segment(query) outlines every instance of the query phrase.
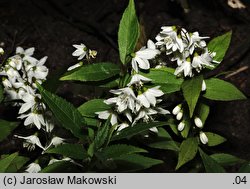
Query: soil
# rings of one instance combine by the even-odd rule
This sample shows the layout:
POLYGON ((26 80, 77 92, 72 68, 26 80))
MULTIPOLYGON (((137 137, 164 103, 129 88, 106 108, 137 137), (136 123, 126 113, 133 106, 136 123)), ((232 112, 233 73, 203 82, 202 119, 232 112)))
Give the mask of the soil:
MULTIPOLYGON (((127 5, 127 1, 123 0, 105 0, 101 1, 95 0, 62 0, 58 1, 54 0, 0 0, 0 42, 6 51, 6 56, 11 55, 15 50, 16 45, 26 48, 35 46, 36 50, 35 56, 39 57, 48 56, 47 66, 49 67, 50 71, 49 81, 47 85, 50 90, 56 92, 61 96, 72 102, 77 106, 89 99, 100 96, 100 92, 93 87, 65 82, 61 83, 56 80, 65 72, 67 67, 74 64, 75 60, 71 55, 74 49, 71 44, 85 43, 90 48, 98 51, 96 62, 109 60, 115 63, 119 61, 117 43, 117 32, 122 13, 127 5)), ((216 69, 208 73, 207 77, 214 76, 222 72, 226 72, 231 73, 243 68, 243 71, 230 76, 226 74, 219 77, 231 82, 236 86, 249 98, 250 94, 250 79, 249 75, 250 57, 250 3, 246 0, 242 1, 248 7, 245 9, 233 9, 227 6, 227 0, 208 0, 204 1, 196 0, 189 0, 189 13, 185 12, 179 1, 163 0, 136 0, 136 4, 137 12, 144 30, 145 37, 153 39, 160 30, 160 27, 164 25, 178 25, 183 27, 190 31, 198 31, 203 36, 209 36, 212 38, 231 30, 233 33, 232 42, 224 60, 216 69)), ((226 137, 228 141, 224 147, 218 148, 250 161, 250 99, 242 101, 224 102, 213 102, 210 114, 206 124, 206 130, 213 131, 226 137)), ((8 152, 16 148, 16 144, 12 141, 8 141, 0 145, 0 152, 8 152)), ((167 165, 165 165, 148 170, 154 172, 169 172, 174 171, 167 165)), ((156 151, 154 156, 161 156, 162 160, 166 158, 164 153, 156 151)), ((4 111, 0 107, 0 113, 4 111)), ((11 119, 10 115, 7 119, 11 119)))

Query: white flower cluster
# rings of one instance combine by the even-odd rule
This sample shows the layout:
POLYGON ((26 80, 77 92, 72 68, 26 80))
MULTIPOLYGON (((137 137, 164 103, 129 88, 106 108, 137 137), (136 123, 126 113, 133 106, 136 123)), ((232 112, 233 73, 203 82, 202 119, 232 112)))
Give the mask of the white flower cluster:
POLYGON ((4 90, 7 96, 8 100, 15 101, 15 105, 20 106, 19 113, 21 115, 17 118, 25 119, 24 124, 26 126, 31 125, 35 125, 39 129, 46 126, 46 124, 42 112, 44 112, 46 108, 45 105, 41 101, 41 96, 37 91, 37 87, 35 82, 42 83, 46 78, 48 74, 48 68, 43 64, 47 61, 47 57, 38 60, 32 56, 34 52, 34 48, 30 48, 25 50, 21 47, 17 47, 16 54, 8 59, 5 65, 2 69, 0 74, 3 76, 2 81, 4 88, 4 90))
POLYGON ((160 86, 156 86, 151 88, 147 88, 144 84, 152 80, 139 74, 139 68, 146 70, 150 68, 149 60, 154 58, 157 54, 161 53, 155 47, 154 43, 150 39, 148 42, 148 48, 144 47, 138 51, 132 54, 132 69, 131 73, 132 77, 130 81, 127 85, 127 87, 115 90, 111 90, 110 92, 117 96, 104 101, 105 103, 114 107, 114 109, 109 111, 96 112, 100 119, 107 119, 111 116, 111 125, 117 125, 118 131, 130 125, 133 125, 140 120, 146 122, 153 121, 153 115, 160 114, 168 114, 168 111, 158 106, 162 99, 157 98, 165 94, 160 90, 160 86), (126 117, 127 121, 124 121, 126 117))
MULTIPOLYGON (((186 124, 184 119, 183 118, 183 111, 182 104, 177 105, 172 111, 172 114, 175 115, 177 120, 180 121, 177 127, 178 131, 180 131, 180 132, 184 130, 185 126, 185 124, 186 124)), ((201 119, 197 116, 194 116, 194 120, 193 120, 196 127, 200 129, 201 130, 203 127, 203 123, 201 119)), ((205 133, 201 131, 200 131, 199 138, 200 136, 200 140, 203 144, 207 144, 208 143, 208 139, 205 133)))
POLYGON ((213 63, 220 63, 213 60, 213 57, 217 54, 214 52, 209 52, 206 44, 207 43, 203 40, 210 37, 201 37, 198 32, 190 33, 186 31, 186 29, 173 26, 165 26, 161 28, 162 30, 156 37, 156 45, 161 51, 166 53, 166 55, 172 55, 171 61, 177 61, 177 67, 174 74, 179 76, 180 75, 184 75, 184 77, 194 77, 194 70, 198 73, 205 67, 214 67, 213 63))

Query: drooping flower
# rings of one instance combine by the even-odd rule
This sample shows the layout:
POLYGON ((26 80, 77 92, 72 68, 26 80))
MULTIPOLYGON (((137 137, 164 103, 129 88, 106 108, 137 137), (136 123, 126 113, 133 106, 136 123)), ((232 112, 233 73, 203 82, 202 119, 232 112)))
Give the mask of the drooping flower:
POLYGON ((16 137, 22 139, 26 140, 25 141, 23 144, 23 146, 28 148, 28 150, 34 150, 36 145, 42 149, 44 150, 44 148, 41 143, 39 139, 36 135, 33 135, 25 137, 16 135, 13 135, 16 137))
POLYGON ((106 111, 96 112, 97 115, 98 113, 98 118, 101 119, 107 120, 111 115, 111 117, 110 121, 111 125, 114 125, 118 123, 117 116, 117 115, 110 111, 104 110, 106 111))
POLYGON ((31 165, 30 163, 25 171, 29 173, 37 173, 41 171, 41 168, 39 164, 37 163, 31 163, 31 165))
POLYGON ((128 86, 130 86, 134 84, 137 84, 142 85, 142 83, 150 82, 152 80, 148 78, 139 74, 135 74, 133 75, 132 76, 132 77, 129 83, 128 82, 128 86))
POLYGON ((51 147, 52 145, 56 147, 59 145, 63 144, 65 139, 64 139, 60 137, 55 136, 55 137, 52 138, 50 143, 44 148, 44 152, 45 151, 51 147))
POLYGON ((44 125, 45 125, 45 123, 43 115, 36 112, 31 112, 27 114, 23 114, 18 117, 18 118, 22 119, 26 118, 24 122, 25 127, 26 126, 34 124, 38 129, 41 129, 41 126, 44 125))
POLYGON ((78 60, 81 60, 86 56, 87 52, 87 47, 83 44, 81 43, 80 45, 76 45, 76 44, 72 46, 76 48, 76 49, 72 54, 72 56, 74 56, 78 57, 78 60))
POLYGON ((184 60, 183 60, 182 64, 176 68, 175 72, 174 73, 175 75, 179 75, 183 73, 185 77, 187 76, 192 77, 193 75, 192 70, 192 66, 189 58, 188 58, 184 60))

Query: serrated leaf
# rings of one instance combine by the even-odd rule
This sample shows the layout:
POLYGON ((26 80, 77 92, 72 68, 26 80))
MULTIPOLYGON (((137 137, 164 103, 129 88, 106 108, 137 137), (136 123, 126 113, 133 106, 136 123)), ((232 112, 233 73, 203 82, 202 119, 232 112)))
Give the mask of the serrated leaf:
POLYGON ((220 144, 226 141, 226 138, 223 137, 217 134, 209 132, 204 132, 206 135, 208 139, 208 141, 207 145, 210 146, 215 146, 220 144))
POLYGON ((101 127, 97 132, 96 136, 94 140, 95 149, 98 149, 103 146, 106 141, 107 141, 109 133, 111 127, 110 122, 110 116, 102 127, 101 125, 101 127))
POLYGON ((179 154, 178 159, 178 163, 176 167, 176 170, 180 168, 182 166, 193 159, 196 155, 198 149, 198 145, 197 138, 188 138, 182 142, 180 146, 179 154))
POLYGON ((225 171, 223 167, 215 161, 215 160, 205 153, 199 148, 199 152, 203 162, 203 164, 207 173, 224 173, 225 171))
POLYGON ((72 163, 68 161, 58 161, 60 162, 56 162, 50 165, 49 165, 41 170, 40 173, 74 173, 79 172, 79 170, 77 166, 72 163))
POLYGON ((216 153, 218 154, 213 154, 209 156, 216 161, 218 163, 223 166, 231 166, 237 164, 243 163, 246 161, 230 154, 220 153, 216 153))
POLYGON ((139 73, 141 74, 148 78, 152 79, 152 82, 156 85, 160 85, 161 87, 160 89, 166 94, 174 92, 179 91, 182 83, 184 79, 178 78, 172 73, 164 68, 162 69, 150 69, 150 72, 148 73, 139 73))
POLYGON ((79 138, 83 138, 84 136, 81 127, 83 127, 85 123, 83 117, 79 111, 73 105, 62 98, 45 90, 41 85, 37 84, 39 90, 42 97, 42 100, 48 105, 50 109, 53 113, 58 121, 60 122, 63 127, 71 131, 73 135, 79 138))
POLYGON ((5 157, 4 158, 0 160, 0 173, 5 173, 10 165, 12 164, 14 160, 18 155, 17 151, 16 153, 14 153, 5 157))
POLYGON ((61 155, 75 159, 83 159, 87 158, 87 154, 85 150, 82 145, 78 144, 64 144, 57 146, 57 147, 46 150, 46 153, 60 154, 61 155))
POLYGON ((208 48, 210 52, 216 52, 216 56, 212 59, 214 60, 220 62, 222 61, 230 44, 232 33, 232 31, 231 31, 229 32, 228 32, 211 40, 208 44, 208 48))
POLYGON ((155 165, 163 163, 163 161, 161 160, 151 158, 136 154, 128 154, 130 155, 125 155, 121 156, 118 158, 114 158, 116 164, 119 170, 119 171, 128 172, 142 170, 149 168, 155 165))
POLYGON ((112 145, 105 148, 100 152, 98 152, 98 157, 104 160, 110 159, 111 158, 113 159, 118 158, 124 155, 135 154, 133 153, 147 152, 147 151, 141 148, 136 147, 134 146, 123 144, 115 144, 117 145, 112 145))
POLYGON ((59 79, 64 81, 64 80, 83 81, 83 82, 90 81, 101 81, 112 77, 119 74, 120 73, 120 69, 118 65, 112 63, 106 62, 104 63, 97 63, 93 64, 85 65, 81 67, 68 72, 63 76, 59 79))
POLYGON ((119 134, 112 137, 112 141, 118 140, 134 136, 135 135, 148 130, 149 129, 153 127, 157 127, 167 125, 167 122, 153 122, 149 123, 140 123, 136 124, 133 126, 128 127, 120 131, 119 134))
POLYGON ((226 101, 237 100, 246 99, 245 95, 233 85, 230 83, 216 78, 213 78, 205 80, 206 86, 206 91, 204 95, 203 96, 208 99, 215 100, 226 101))
POLYGON ((175 151, 179 151, 179 147, 175 141, 159 141, 161 142, 156 142, 149 144, 149 147, 160 149, 169 150, 175 151))
POLYGON ((140 33, 139 23, 137 18, 136 13, 134 2, 133 0, 129 0, 129 4, 127 8, 126 8, 124 12, 121 20, 119 26, 118 37, 118 41, 119 49, 120 59, 123 64, 124 64, 128 63, 126 61, 127 55, 128 55, 134 51, 135 47, 139 37, 140 33))
POLYGON ((88 117, 96 117, 97 114, 95 113, 98 112, 108 110, 110 109, 110 105, 109 107, 108 105, 104 103, 104 99, 93 99, 91 100, 86 102, 79 107, 78 106, 78 110, 83 116, 88 117))
POLYGON ((204 76, 200 75, 184 81, 181 86, 183 93, 185 99, 187 103, 188 104, 190 117, 192 117, 194 111, 200 94, 202 85, 203 77, 204 76))
POLYGON ((10 122, 5 120, 1 120, 0 118, 0 142, 6 138, 7 136, 11 134, 11 132, 20 124, 17 122, 10 122))

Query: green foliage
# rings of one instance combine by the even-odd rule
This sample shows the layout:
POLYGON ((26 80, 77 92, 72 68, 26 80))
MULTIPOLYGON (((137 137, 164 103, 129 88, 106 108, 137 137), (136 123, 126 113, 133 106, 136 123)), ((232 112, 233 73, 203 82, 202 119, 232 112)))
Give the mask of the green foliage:
POLYGON ((208 139, 208 144, 206 145, 211 146, 216 146, 220 144, 225 142, 226 140, 227 139, 217 134, 209 132, 205 132, 206 135, 208 139))
POLYGON ((178 163, 176 167, 176 171, 178 169, 185 164, 193 159, 196 155, 198 148, 198 143, 197 138, 191 137, 192 138, 188 138, 181 143, 178 158, 178 163))
POLYGON ((192 117, 194 111, 200 94, 202 85, 203 77, 204 76, 201 75, 194 77, 190 79, 186 80, 182 83, 182 89, 184 97, 188 105, 189 109, 190 117, 192 117))
POLYGON ((228 32, 211 40, 208 44, 208 47, 209 51, 214 52, 216 52, 216 56, 213 59, 216 61, 221 62, 223 59, 230 44, 232 33, 232 31, 228 32))
POLYGON ((167 122, 153 122, 149 123, 140 123, 133 125, 135 126, 129 127, 128 127, 120 131, 119 134, 116 135, 112 137, 112 141, 118 140, 131 137, 135 135, 143 132, 148 130, 149 129, 153 127, 158 127, 162 126, 167 125, 167 122))
POLYGON ((85 123, 84 119, 81 114, 73 105, 62 98, 45 90, 41 85, 37 84, 41 95, 44 101, 49 107, 55 116, 58 121, 60 122, 63 127, 71 131, 73 135, 79 138, 83 138, 84 136, 82 131, 82 127, 83 127, 85 123))
POLYGON ((205 169, 207 173, 224 173, 225 171, 223 167, 219 164, 212 158, 210 156, 203 152, 201 148, 199 148, 199 152, 203 162, 205 169))
POLYGON ((3 158, 1 158, 0 163, 0 173, 4 173, 7 172, 8 168, 14 163, 14 161, 18 155, 17 151, 16 153, 14 153, 10 155, 8 155, 3 158))
POLYGON ((119 49, 120 59, 123 64, 126 64, 127 62, 127 55, 133 53, 140 34, 140 28, 139 23, 137 18, 136 13, 134 2, 133 0, 129 0, 129 4, 127 8, 125 10, 123 14, 122 18, 120 22, 118 34, 118 41, 119 49))
POLYGON ((203 124, 204 125, 206 120, 208 116, 210 111, 210 107, 206 104, 202 103, 199 103, 197 106, 197 113, 203 124))
POLYGON ((123 144, 115 144, 117 145, 112 145, 108 146, 102 150, 103 151, 98 152, 97 156, 101 159, 103 160, 107 160, 111 158, 113 159, 118 158, 122 156, 131 154, 143 152, 147 152, 147 151, 141 148, 139 148, 134 146, 123 144))
POLYGON ((246 99, 245 95, 235 87, 235 86, 228 82, 216 78, 213 78, 205 80, 206 86, 206 91, 204 95, 203 96, 208 99, 215 100, 224 101, 239 100, 246 99))
POLYGON ((7 136, 11 134, 11 132, 20 124, 17 122, 10 122, 5 120, 1 120, 0 118, 0 142, 6 138, 7 136))
POLYGON ((89 81, 101 81, 112 77, 119 74, 120 73, 120 69, 118 65, 107 62, 103 63, 99 63, 86 65, 68 72, 63 76, 59 79, 65 81, 65 80, 82 81, 84 82, 89 81))
POLYGON ((64 144, 57 146, 57 147, 46 150, 46 153, 60 154, 61 155, 75 159, 83 159, 87 158, 87 154, 85 150, 82 145, 78 144, 64 144))
POLYGON ((123 155, 117 158, 114 158, 116 164, 119 170, 119 171, 126 172, 130 172, 134 171, 143 170, 151 167, 155 165, 163 163, 163 161, 161 160, 151 158, 147 157, 137 154, 129 154, 127 155, 123 155))
POLYGON ((209 156, 216 161, 218 163, 223 166, 232 166, 238 164, 244 163, 246 161, 230 154, 220 153, 215 153, 217 154, 213 154, 209 156))
POLYGON ((40 173, 74 173, 79 172, 79 168, 75 165, 72 163, 68 161, 59 161, 47 166, 40 171, 40 173))
POLYGON ((86 102, 79 107, 78 106, 78 110, 83 116, 88 117, 96 117, 96 113, 94 112, 98 112, 108 110, 110 109, 110 105, 109 107, 108 105, 104 103, 104 99, 93 99, 91 100, 86 102))
POLYGON ((250 173, 250 162, 248 162, 244 163, 241 167, 240 166, 239 173, 250 173))
POLYGON ((159 69, 150 69, 150 72, 148 73, 139 73, 141 74, 148 78, 152 79, 152 82, 156 85, 160 85, 161 87, 160 89, 166 94, 175 92, 180 90, 181 85, 183 81, 183 79, 182 78, 178 78, 166 68, 163 68, 159 69))

